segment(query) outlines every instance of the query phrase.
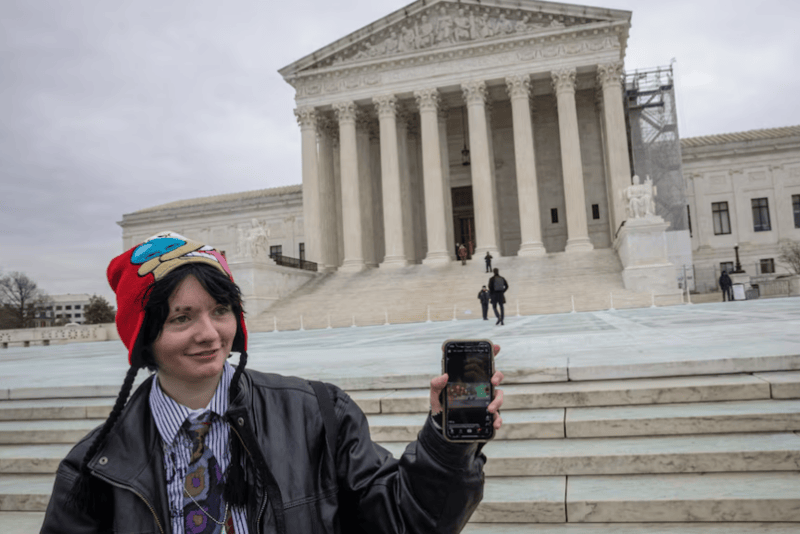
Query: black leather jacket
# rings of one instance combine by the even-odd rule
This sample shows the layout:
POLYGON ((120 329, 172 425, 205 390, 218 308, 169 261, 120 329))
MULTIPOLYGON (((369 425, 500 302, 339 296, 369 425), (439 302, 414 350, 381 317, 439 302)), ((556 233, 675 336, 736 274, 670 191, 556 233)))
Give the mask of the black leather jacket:
MULTIPOLYGON (((482 498, 484 456, 476 445, 447 443, 428 418, 416 441, 410 443, 399 460, 371 441, 367 421, 359 407, 341 389, 328 384, 339 427, 335 462, 331 462, 326 446, 322 416, 312 388, 306 380, 245 370, 239 395, 231 403, 226 418, 234 431, 249 430, 259 449, 248 454, 262 454, 280 489, 288 534, 301 534, 366 532, 373 533, 459 533, 482 498)), ((171 532, 160 438, 147 402, 152 381, 147 379, 132 396, 108 438, 89 464, 92 474, 103 482, 112 498, 113 531, 100 525, 98 519, 75 511, 65 503, 83 458, 99 428, 89 433, 61 462, 41 534, 78 534, 108 532, 134 534, 171 532)), ((275 533, 274 512, 261 485, 250 496, 247 513, 250 534, 275 533)))

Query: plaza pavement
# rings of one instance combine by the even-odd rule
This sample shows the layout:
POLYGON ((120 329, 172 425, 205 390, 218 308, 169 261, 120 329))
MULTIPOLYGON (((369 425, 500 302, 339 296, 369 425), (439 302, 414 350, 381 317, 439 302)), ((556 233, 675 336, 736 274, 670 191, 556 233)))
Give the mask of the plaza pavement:
MULTIPOLYGON (((496 366, 507 375, 506 383, 676 376, 800 369, 800 298, 781 298, 748 301, 519 317, 507 316, 504 326, 466 316, 463 320, 412 324, 299 331, 255 333, 249 336, 249 368, 325 380, 351 390, 390 387, 424 388, 430 379, 441 372, 441 342, 451 338, 488 338, 502 347, 496 366)), ((120 341, 10 348, 0 351, 0 398, 12 398, 115 395, 127 369, 126 350, 120 341)), ((140 372, 139 381, 147 374, 140 372)))

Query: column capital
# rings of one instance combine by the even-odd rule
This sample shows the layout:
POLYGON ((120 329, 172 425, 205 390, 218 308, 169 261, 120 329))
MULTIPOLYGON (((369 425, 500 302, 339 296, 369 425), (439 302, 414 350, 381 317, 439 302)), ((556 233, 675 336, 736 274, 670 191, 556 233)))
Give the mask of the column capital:
POLYGON ((353 101, 337 102, 332 105, 339 122, 350 122, 355 123, 357 110, 356 104, 353 101))
POLYGON ((527 99, 530 98, 530 75, 512 75, 505 78, 507 91, 508 94, 511 99, 519 98, 523 98, 527 99))
POLYGON ((464 82, 461 85, 465 102, 469 105, 481 104, 485 104, 487 95, 486 85, 483 80, 474 80, 470 81, 464 82))
POLYGON ((620 61, 608 63, 598 65, 598 71, 597 78, 598 82, 601 87, 616 86, 622 86, 623 68, 623 63, 620 61))
POLYGON ((435 88, 428 88, 413 92, 419 108, 420 112, 427 111, 431 111, 436 112, 439 104, 439 91, 435 88))
POLYGON ((574 93, 576 82, 576 68, 565 68, 552 71, 551 74, 554 91, 558 94, 565 92, 570 92, 574 93))
POLYGON ((316 129, 318 116, 314 107, 310 107, 295 108, 294 113, 301 128, 302 129, 316 129))
POLYGON ((393 94, 386 94, 373 97, 373 103, 380 119, 395 117, 397 113, 397 97, 393 94))

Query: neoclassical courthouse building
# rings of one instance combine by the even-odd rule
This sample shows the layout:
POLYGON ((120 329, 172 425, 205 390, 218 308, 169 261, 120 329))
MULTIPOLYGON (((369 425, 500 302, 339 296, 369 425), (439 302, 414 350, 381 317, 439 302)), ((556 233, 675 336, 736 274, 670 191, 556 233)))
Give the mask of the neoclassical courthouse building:
POLYGON ((679 140, 675 118, 670 69, 658 70, 652 87, 639 87, 637 73, 625 73, 624 63, 631 12, 530 0, 445 1, 419 0, 279 70, 296 91, 296 113, 302 145, 302 185, 194 199, 151 207, 123 216, 123 247, 128 247, 165 228, 221 246, 232 261, 248 261, 258 252, 252 230, 268 234, 268 253, 314 261, 321 271, 356 271, 372 268, 389 269, 415 264, 435 265, 455 261, 456 243, 465 243, 474 256, 532 256, 579 253, 611 248, 629 215, 624 195, 634 173, 651 176, 656 187, 655 212, 669 224, 666 233, 669 258, 675 269, 675 289, 684 266, 694 271, 698 291, 713 289, 718 271, 733 262, 733 247, 738 245, 743 267, 753 275, 780 273, 779 244, 786 240, 800 241, 800 126, 679 140))

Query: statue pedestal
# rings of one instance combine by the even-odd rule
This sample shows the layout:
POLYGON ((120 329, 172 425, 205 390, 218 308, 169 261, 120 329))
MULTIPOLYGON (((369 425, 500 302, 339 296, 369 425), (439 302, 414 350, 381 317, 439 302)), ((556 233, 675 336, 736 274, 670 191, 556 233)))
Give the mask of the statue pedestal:
POLYGON ((618 254, 624 269, 622 274, 625 288, 645 292, 670 293, 678 292, 677 283, 677 276, 675 266, 668 260, 666 230, 670 225, 660 217, 651 215, 647 217, 627 220, 620 230, 614 243, 614 247, 618 254))
POLYGON ((233 274, 235 281, 241 290, 245 312, 252 318, 256 317, 280 299, 288 295, 318 275, 318 273, 309 271, 276 265, 272 260, 258 258, 247 260, 230 260, 228 264, 233 274))

